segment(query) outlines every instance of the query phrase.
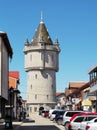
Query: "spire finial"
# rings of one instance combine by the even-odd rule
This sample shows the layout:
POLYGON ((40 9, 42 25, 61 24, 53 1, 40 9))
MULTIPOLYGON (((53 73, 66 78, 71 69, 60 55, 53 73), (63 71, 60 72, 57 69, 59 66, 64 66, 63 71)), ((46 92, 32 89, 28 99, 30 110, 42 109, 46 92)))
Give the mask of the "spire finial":
POLYGON ((41 10, 41 23, 43 23, 43 12, 41 10))

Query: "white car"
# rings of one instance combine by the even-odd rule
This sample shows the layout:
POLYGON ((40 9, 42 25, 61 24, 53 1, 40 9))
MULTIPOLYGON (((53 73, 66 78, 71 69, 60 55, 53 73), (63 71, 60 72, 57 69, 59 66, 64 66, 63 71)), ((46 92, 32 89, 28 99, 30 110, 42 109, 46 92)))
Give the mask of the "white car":
POLYGON ((57 112, 58 113, 59 110, 55 110, 51 113, 50 119, 52 122, 55 118, 57 112))
POLYGON ((80 127, 79 130, 86 130, 86 126, 88 123, 94 123, 94 122, 97 122, 97 117, 96 118, 91 116, 91 117, 87 117, 87 119, 86 119, 87 121, 84 121, 80 123, 80 127), (89 121, 87 122, 87 121, 89 121), (92 119, 93 118, 93 119, 92 119))
POLYGON ((70 118, 75 114, 82 113, 84 111, 80 111, 76 110, 77 111, 73 110, 67 110, 64 114, 63 116, 62 125, 64 125, 67 130, 68 126, 69 122, 70 124, 70 118))
POLYGON ((53 111, 57 109, 50 109, 49 112, 49 119, 51 116, 53 111))
POLYGON ((85 128, 84 127, 85 125, 86 127, 87 122, 88 122, 93 119, 96 118, 97 118, 97 115, 81 115, 77 116, 72 120, 68 126, 68 129, 73 130, 86 130, 81 128, 85 128), (81 127, 81 123, 83 123, 83 127, 82 127, 81 127))
POLYGON ((97 130, 97 122, 92 123, 94 122, 88 122, 86 126, 85 130, 97 130))

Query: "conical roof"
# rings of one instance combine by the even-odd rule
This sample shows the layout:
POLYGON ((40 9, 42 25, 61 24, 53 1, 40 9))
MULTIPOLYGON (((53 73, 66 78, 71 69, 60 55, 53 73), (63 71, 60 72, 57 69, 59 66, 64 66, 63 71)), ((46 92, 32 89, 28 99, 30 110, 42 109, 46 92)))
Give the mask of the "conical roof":
POLYGON ((41 21, 37 29, 32 42, 32 45, 45 44, 52 45, 53 43, 48 32, 46 27, 43 21, 41 21))

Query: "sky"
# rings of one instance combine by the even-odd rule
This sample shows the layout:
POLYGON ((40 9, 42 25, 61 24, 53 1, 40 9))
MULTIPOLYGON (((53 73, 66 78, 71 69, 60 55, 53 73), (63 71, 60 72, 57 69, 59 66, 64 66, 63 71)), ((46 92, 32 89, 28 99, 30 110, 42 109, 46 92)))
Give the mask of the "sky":
POLYGON ((97 65, 97 0, 0 0, 0 31, 3 31, 7 33, 11 46, 13 50, 13 56, 12 60, 9 64, 9 70, 12 71, 19 71, 20 75, 20 83, 19 88, 21 92, 21 95, 25 100, 27 96, 27 74, 24 69, 24 52, 23 54, 24 43, 27 38, 28 38, 31 43, 31 41, 40 22, 41 14, 41 10, 43 13, 43 18, 44 22, 53 41, 57 38, 58 38, 60 46, 61 51, 59 55, 59 72, 57 72, 56 77, 56 82, 57 92, 64 92, 66 87, 68 87, 70 81, 74 82, 89 81, 89 76, 88 72, 93 66, 97 65))

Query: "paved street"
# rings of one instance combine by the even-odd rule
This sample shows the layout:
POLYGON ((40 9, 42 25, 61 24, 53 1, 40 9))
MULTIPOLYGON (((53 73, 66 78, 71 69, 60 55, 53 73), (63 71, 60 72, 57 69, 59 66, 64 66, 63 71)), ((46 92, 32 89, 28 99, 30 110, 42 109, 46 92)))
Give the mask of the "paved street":
POLYGON ((64 127, 60 125, 60 126, 55 123, 51 121, 47 118, 45 118, 39 115, 35 114, 32 115, 24 121, 25 122, 21 124, 21 126, 16 128, 15 130, 28 130, 26 129, 33 130, 31 129, 36 130, 65 130, 65 128, 64 127))
MULTIPOLYGON (((65 130, 65 128, 63 126, 59 125, 58 125, 52 121, 51 121, 47 118, 45 118, 37 114, 34 114, 32 115, 22 122, 18 122, 17 120, 17 122, 13 122, 13 129, 16 130, 65 130)), ((0 125, 0 130, 4 130, 4 123, 2 127, 0 125)))
MULTIPOLYGON (((29 119, 33 120, 33 124, 31 125, 33 125, 33 129, 37 130, 41 130, 39 129, 44 130, 65 130, 65 128, 63 126, 59 125, 58 125, 52 121, 51 121, 47 118, 45 118, 37 114, 38 115, 33 114, 29 119), (35 121, 35 122, 34 123, 34 121, 35 121)), ((24 123, 23 125, 25 125, 24 123)))

